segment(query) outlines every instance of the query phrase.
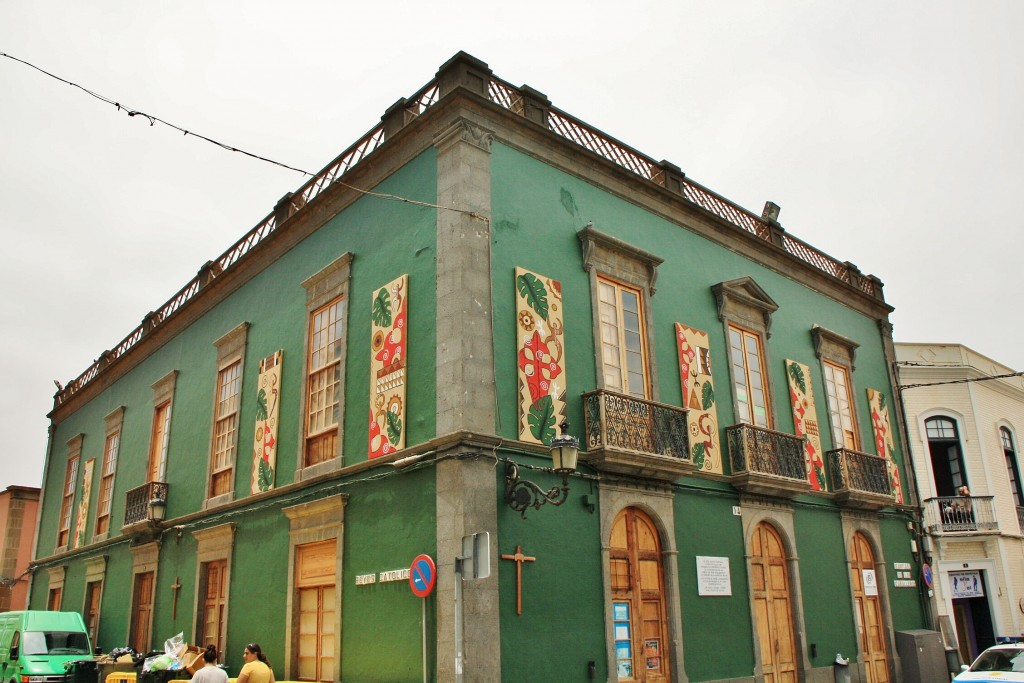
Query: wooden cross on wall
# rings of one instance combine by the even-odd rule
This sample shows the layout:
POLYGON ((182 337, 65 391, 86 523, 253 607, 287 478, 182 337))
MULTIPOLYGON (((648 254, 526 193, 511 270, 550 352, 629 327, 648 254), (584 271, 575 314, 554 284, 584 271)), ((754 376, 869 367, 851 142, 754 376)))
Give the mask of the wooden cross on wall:
POLYGON ((182 587, 179 580, 179 576, 175 576, 175 582, 170 587, 173 591, 172 616, 172 620, 176 620, 176 615, 178 603, 178 599, 179 591, 182 587))
POLYGON ((524 555, 521 550, 521 546, 517 545, 515 554, 511 555, 501 555, 501 559, 515 561, 517 565, 516 571, 517 609, 517 615, 522 615, 522 570, 523 562, 533 562, 537 558, 524 555))

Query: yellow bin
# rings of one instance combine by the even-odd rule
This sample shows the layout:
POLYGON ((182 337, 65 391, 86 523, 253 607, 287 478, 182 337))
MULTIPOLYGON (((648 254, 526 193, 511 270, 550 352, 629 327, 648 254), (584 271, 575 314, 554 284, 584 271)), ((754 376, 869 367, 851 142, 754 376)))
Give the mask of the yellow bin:
POLYGON ((112 672, 105 678, 105 683, 135 683, 137 675, 136 672, 112 672))

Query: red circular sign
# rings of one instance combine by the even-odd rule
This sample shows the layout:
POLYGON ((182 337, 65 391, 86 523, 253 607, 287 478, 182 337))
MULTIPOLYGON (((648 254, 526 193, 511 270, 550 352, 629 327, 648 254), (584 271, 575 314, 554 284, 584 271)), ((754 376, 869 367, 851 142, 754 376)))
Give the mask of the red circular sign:
POLYGON ((414 559, 410 568, 409 582, 413 593, 418 597, 423 598, 427 597, 432 591, 436 582, 436 567, 434 561, 429 555, 421 554, 414 559))

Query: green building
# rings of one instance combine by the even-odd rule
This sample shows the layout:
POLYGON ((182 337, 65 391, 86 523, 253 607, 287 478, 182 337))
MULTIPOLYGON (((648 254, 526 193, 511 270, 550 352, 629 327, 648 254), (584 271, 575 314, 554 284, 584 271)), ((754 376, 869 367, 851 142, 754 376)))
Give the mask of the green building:
POLYGON ((927 628, 928 608, 914 541, 914 500, 890 370, 894 351, 881 282, 784 232, 773 203, 759 217, 687 178, 678 166, 643 155, 555 107, 538 90, 497 79, 483 62, 460 52, 419 92, 392 105, 375 127, 275 210, 54 398, 30 606, 83 611, 100 648, 154 649, 180 631, 194 644, 217 643, 232 674, 238 672, 245 643, 260 642, 280 680, 368 681, 831 681, 837 652, 850 659, 854 680, 902 681, 897 632, 927 628), (577 469, 556 473, 551 456, 562 422, 581 445, 577 469))

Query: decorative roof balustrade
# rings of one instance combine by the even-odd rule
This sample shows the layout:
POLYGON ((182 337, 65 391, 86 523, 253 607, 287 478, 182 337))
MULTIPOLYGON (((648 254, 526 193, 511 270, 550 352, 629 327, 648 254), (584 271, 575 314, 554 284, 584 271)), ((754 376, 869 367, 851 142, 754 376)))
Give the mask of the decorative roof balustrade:
MULTIPOLYGON (((276 231, 278 225, 308 204, 386 142, 389 133, 383 121, 370 130, 323 169, 313 176, 218 258, 204 265, 196 276, 159 309, 147 315, 143 322, 112 349, 103 353, 88 369, 57 392, 54 397, 54 409, 61 406, 80 391, 108 365, 128 353, 146 334, 169 318, 194 298, 205 285, 240 262, 249 253, 276 231)), ((880 281, 870 276, 863 276, 850 264, 841 262, 782 231, 777 225, 770 223, 679 173, 678 191, 688 201, 701 209, 758 238, 774 243, 795 257, 879 300, 883 300, 880 281)), ((667 186, 667 165, 646 156, 557 108, 545 107, 544 121, 549 130, 639 176, 661 186, 667 186)), ((490 101, 511 112, 526 117, 528 113, 523 90, 491 75, 486 86, 486 96, 490 101)), ((409 98, 400 101, 404 116, 403 123, 414 120, 442 98, 441 83, 436 77, 409 98)))

